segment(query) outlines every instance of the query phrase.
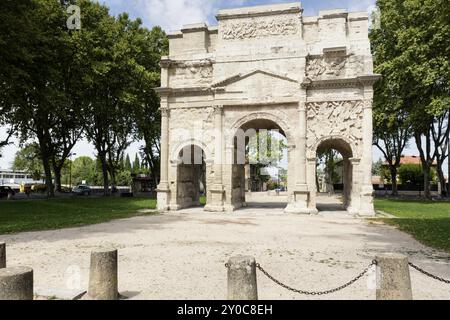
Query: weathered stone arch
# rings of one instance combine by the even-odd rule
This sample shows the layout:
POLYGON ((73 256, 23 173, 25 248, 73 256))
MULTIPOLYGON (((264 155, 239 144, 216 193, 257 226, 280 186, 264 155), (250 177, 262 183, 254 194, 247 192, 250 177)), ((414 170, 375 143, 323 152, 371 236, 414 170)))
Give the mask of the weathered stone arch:
POLYGON ((179 155, 182 150, 186 147, 193 145, 198 147, 202 149, 205 154, 205 160, 207 163, 211 161, 212 157, 212 153, 209 146, 203 142, 197 139, 185 139, 187 140, 180 141, 174 148, 170 158, 170 163, 171 161, 172 165, 177 165, 179 161, 179 155))
POLYGON ((308 159, 313 159, 317 157, 317 153, 320 146, 325 143, 329 143, 332 147, 342 153, 343 156, 349 158, 358 158, 361 156, 356 152, 357 148, 355 142, 351 139, 347 137, 340 135, 333 135, 331 136, 325 136, 318 139, 315 143, 308 151, 307 155, 308 159), (337 142, 334 145, 333 142, 337 142), (345 145, 342 145, 342 141, 345 145))
MULTIPOLYGON (((290 127, 287 122, 277 115, 267 112, 253 112, 246 115, 235 121, 233 125, 231 126, 230 131, 227 136, 227 142, 230 143, 235 136, 238 130, 242 128, 246 124, 252 121, 257 120, 267 120, 271 121, 281 128, 280 129, 290 144, 295 140, 290 127)), ((283 112, 282 114, 287 117, 283 112)))
MULTIPOLYGON (((161 98, 161 179, 158 189, 158 209, 163 210, 177 210, 180 206, 179 185, 189 179, 179 179, 179 171, 186 169, 178 164, 179 152, 187 145, 196 145, 204 151, 210 184, 207 211, 233 211, 245 202, 240 179, 249 174, 248 167, 242 172, 242 154, 234 151, 246 143, 238 133, 242 127, 245 139, 252 134, 248 129, 278 129, 288 139, 288 206, 285 211, 291 213, 313 214, 317 212, 315 200, 315 174, 317 149, 329 140, 346 154, 348 168, 353 168, 355 186, 352 190, 352 212, 369 216, 374 213, 371 176, 373 123, 372 119, 373 85, 381 76, 374 74, 367 27, 369 19, 365 13, 347 13, 342 10, 319 12, 319 16, 303 19, 301 5, 279 4, 277 5, 225 10, 218 13, 218 27, 213 28, 202 24, 189 25, 169 35, 170 53, 161 59, 161 87, 156 89, 161 98), (197 139, 189 139, 181 130, 192 131, 197 128, 203 136, 191 135, 197 139), (233 155, 240 155, 235 165, 233 155)), ((187 200, 180 205, 188 204, 187 200)))

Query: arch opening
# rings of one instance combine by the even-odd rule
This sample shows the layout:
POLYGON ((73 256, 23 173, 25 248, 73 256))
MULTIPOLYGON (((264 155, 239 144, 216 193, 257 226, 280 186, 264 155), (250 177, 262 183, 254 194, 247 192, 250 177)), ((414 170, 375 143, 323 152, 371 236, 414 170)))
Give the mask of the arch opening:
POLYGON ((197 145, 191 144, 182 148, 178 155, 177 174, 177 201, 178 209, 182 209, 192 207, 202 207, 206 205, 207 199, 207 175, 205 151, 197 145))
POLYGON ((233 159, 231 168, 232 172, 232 195, 231 195, 233 207, 237 209, 244 207, 262 207, 279 208, 284 209, 287 205, 288 200, 287 191, 287 186, 288 156, 286 131, 275 120, 264 118, 252 119, 240 125, 233 138, 233 159))
POLYGON ((354 154, 351 146, 348 142, 340 138, 329 138, 319 143, 316 152, 316 175, 317 203, 317 208, 319 212, 330 211, 345 211, 351 206, 353 185, 353 164, 351 160, 354 154))

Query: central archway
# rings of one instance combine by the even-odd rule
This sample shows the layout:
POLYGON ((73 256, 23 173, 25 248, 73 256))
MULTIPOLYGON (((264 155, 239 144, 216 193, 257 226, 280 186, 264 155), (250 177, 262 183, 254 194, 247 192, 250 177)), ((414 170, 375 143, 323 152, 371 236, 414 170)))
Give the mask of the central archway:
POLYGON ((234 209, 245 207, 267 207, 283 209, 287 207, 288 201, 287 189, 289 183, 280 172, 288 173, 289 155, 288 146, 290 134, 287 127, 281 119, 269 113, 249 114, 236 122, 233 128, 234 135, 229 143, 232 148, 231 183, 231 201, 234 209))

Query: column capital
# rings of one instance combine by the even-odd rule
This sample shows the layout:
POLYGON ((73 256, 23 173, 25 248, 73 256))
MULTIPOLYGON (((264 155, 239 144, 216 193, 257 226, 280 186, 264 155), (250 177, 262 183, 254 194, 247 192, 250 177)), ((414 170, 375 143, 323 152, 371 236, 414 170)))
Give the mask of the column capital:
POLYGON ((373 98, 367 98, 369 99, 365 99, 363 102, 363 108, 366 109, 372 109, 373 107, 373 98))
POLYGON ((221 114, 223 113, 223 109, 224 109, 223 105, 213 105, 214 113, 215 114, 221 114))
POLYGON ((167 107, 162 107, 160 108, 161 116, 164 117, 169 117, 170 115, 170 109, 167 107))

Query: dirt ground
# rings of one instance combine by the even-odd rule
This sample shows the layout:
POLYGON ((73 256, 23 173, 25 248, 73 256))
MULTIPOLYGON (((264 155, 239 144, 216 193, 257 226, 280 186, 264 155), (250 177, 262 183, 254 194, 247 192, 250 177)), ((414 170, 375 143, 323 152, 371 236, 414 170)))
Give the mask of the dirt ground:
MULTIPOLYGON (((66 289, 87 289, 90 251, 96 247, 114 246, 119 250, 119 287, 121 294, 133 299, 226 299, 226 270, 224 264, 232 256, 241 254, 254 256, 262 266, 280 280, 296 288, 306 290, 325 290, 340 286, 360 273, 372 260, 378 252, 398 252, 409 255, 411 261, 431 272, 450 279, 450 255, 423 246, 408 235, 393 228, 350 216, 326 199, 322 207, 322 212, 317 216, 287 215, 283 213, 283 198, 264 196, 260 198, 254 197, 250 207, 231 215, 205 213, 200 209, 190 209, 182 212, 155 216, 139 217, 86 227, 53 231, 26 233, 8 236, 0 236, 0 241, 6 241, 8 265, 24 265, 32 267, 35 273, 35 287, 66 289)), ((414 299, 450 299, 450 287, 411 270, 414 299)), ((349 288, 320 299, 376 299, 372 274, 349 288)), ((259 299, 313 299, 297 295, 277 286, 258 273, 259 299)))

